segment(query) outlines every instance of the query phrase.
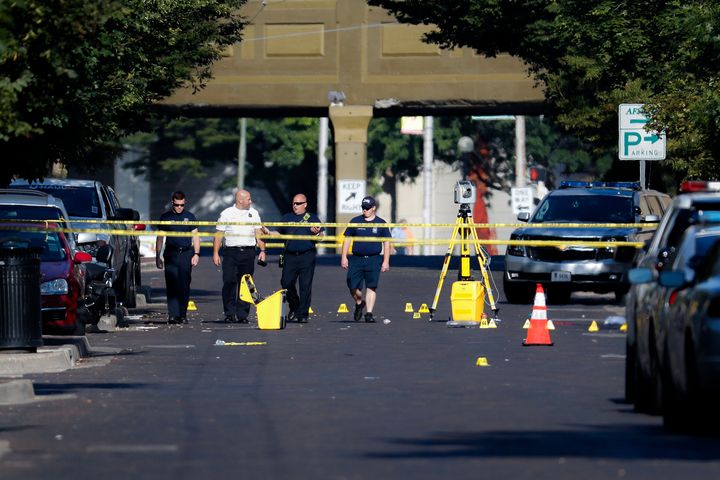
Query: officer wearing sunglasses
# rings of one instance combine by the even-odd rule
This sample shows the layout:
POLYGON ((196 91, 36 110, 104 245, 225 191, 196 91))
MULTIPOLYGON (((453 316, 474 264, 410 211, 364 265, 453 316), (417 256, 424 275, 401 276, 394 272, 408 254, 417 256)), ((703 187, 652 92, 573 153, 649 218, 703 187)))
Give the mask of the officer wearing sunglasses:
MULTIPOLYGON (((281 262, 283 270, 281 278, 281 287, 287 290, 286 297, 289 307, 288 320, 307 324, 311 303, 312 285, 317 253, 315 240, 305 239, 291 239, 286 240, 281 262), (296 283, 299 288, 299 295, 296 289, 296 283)), ((282 223, 292 223, 292 226, 285 226, 278 229, 279 233, 285 235, 322 237, 324 231, 323 227, 306 225, 314 223, 320 223, 320 219, 314 214, 307 212, 307 197, 303 194, 298 194, 293 197, 292 206, 292 212, 284 215, 281 220, 282 223)))
POLYGON ((172 205, 170 210, 161 215, 160 220, 177 222, 173 224, 159 225, 158 230, 173 232, 193 232, 194 236, 167 236, 164 252, 161 256, 165 236, 158 235, 156 242, 156 266, 160 269, 164 268, 168 311, 168 324, 180 324, 187 323, 187 308, 189 301, 192 268, 198 265, 200 254, 200 244, 197 225, 189 222, 196 222, 196 216, 186 209, 187 196, 181 191, 175 191, 171 198, 172 205))

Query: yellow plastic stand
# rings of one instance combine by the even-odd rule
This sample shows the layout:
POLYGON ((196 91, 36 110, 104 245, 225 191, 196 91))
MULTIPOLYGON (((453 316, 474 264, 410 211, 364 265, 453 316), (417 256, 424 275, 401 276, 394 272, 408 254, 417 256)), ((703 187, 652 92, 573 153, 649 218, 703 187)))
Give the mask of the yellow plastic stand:
POLYGON ((285 321, 286 317, 284 314, 284 295, 286 290, 279 290, 263 300, 256 305, 258 320, 258 328, 264 330, 276 330, 285 328, 285 321))

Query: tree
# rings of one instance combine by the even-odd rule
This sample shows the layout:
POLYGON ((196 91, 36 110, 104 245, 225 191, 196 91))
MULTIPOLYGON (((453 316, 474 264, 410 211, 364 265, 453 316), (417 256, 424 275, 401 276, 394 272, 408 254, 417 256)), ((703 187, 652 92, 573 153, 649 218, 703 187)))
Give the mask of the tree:
POLYGON ((238 12, 246 0, 14 0, 0 4, 0 145, 5 161, 0 168, 0 184, 5 184, 16 174, 29 179, 46 176, 50 164, 59 161, 83 170, 108 163, 114 159, 119 138, 144 126, 151 115, 150 106, 183 85, 201 89, 211 75, 210 66, 219 59, 224 48, 240 40, 243 22, 238 12))
MULTIPOLYGON (((317 138, 320 120, 312 118, 289 118, 285 119, 247 119, 247 155, 245 185, 262 185, 270 194, 277 205, 282 206, 288 205, 296 192, 317 192, 317 177, 307 173, 315 171, 317 163, 317 138)), ((177 119, 158 119, 153 122, 151 133, 140 133, 124 139, 126 143, 148 152, 130 166, 138 173, 143 173, 151 180, 157 177, 165 177, 168 173, 180 172, 197 179, 204 178, 208 167, 218 163, 236 164, 238 156, 239 131, 238 118, 181 118, 177 119)), ((232 188, 236 183, 236 177, 227 177, 223 186, 232 188)))
MULTIPOLYGON (((505 52, 522 59, 543 88, 548 105, 557 113, 558 121, 583 141, 592 145, 594 154, 616 157, 617 131, 617 108, 619 103, 647 103, 654 120, 650 126, 667 130, 669 159, 666 163, 682 176, 719 177, 717 160, 720 155, 720 97, 717 92, 720 68, 720 3, 699 0, 605 0, 590 2, 582 0, 531 0, 523 2, 506 2, 495 0, 368 0, 369 4, 386 8, 402 22, 418 24, 434 24, 437 28, 426 36, 426 40, 446 48, 469 47, 490 57, 505 52)), ((618 168, 626 168, 631 162, 625 162, 618 168)))

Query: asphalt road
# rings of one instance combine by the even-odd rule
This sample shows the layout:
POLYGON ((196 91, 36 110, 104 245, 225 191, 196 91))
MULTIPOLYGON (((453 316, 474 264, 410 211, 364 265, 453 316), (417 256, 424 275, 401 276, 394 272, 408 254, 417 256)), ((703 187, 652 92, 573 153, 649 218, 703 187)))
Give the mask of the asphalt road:
MULTIPOLYGON (((323 260, 316 273, 310 324, 290 324, 282 331, 258 331, 254 325, 221 324, 220 273, 205 256, 194 275, 192 298, 199 310, 192 313, 190 326, 168 326, 161 306, 134 311, 131 328, 113 333, 89 335, 91 345, 121 348, 120 354, 94 356, 73 370, 57 374, 29 375, 42 402, 0 408, 0 479, 145 478, 197 479, 201 478, 324 479, 428 478, 557 479, 629 478, 633 479, 720 478, 720 439, 679 436, 663 431, 660 418, 637 414, 623 401, 624 335, 615 328, 589 334, 588 324, 623 312, 610 295, 574 295, 573 304, 548 308, 555 325, 552 347, 522 347, 523 325, 532 307, 507 305, 500 293, 500 322, 498 329, 448 328, 443 321, 428 322, 403 311, 406 303, 430 305, 439 279, 439 264, 428 267, 395 267, 382 276, 376 315, 390 323, 355 324, 351 313, 337 314, 341 302, 353 309, 336 256, 323 260), (261 345, 214 346, 216 342, 267 342, 261 345), (476 366, 477 357, 486 357, 489 367, 476 366)), ((280 270, 273 264, 256 272, 255 282, 264 296, 279 288, 280 270)), ((146 270, 143 279, 153 287, 154 301, 163 299, 163 280, 158 270, 146 270)), ((456 271, 450 270, 435 320, 449 317, 449 292, 456 271)))

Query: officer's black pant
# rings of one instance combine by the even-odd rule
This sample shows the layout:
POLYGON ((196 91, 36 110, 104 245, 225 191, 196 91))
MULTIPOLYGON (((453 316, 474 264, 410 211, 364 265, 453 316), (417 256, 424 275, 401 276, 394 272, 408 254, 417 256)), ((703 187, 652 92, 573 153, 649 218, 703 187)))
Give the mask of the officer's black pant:
POLYGON ((281 278, 281 288, 287 289, 286 298, 288 302, 290 311, 295 313, 297 318, 308 318, 311 299, 312 284, 316 260, 316 250, 313 249, 297 255, 286 251, 284 258, 284 265, 281 278), (299 296, 298 294, 295 285, 297 281, 299 288, 299 296))
POLYGON ((169 317, 186 317, 190 291, 192 267, 192 258, 195 251, 191 248, 187 248, 182 250, 166 248, 163 257, 165 266, 164 270, 168 311, 169 317))
POLYGON ((255 247, 226 247, 223 249, 222 272, 223 283, 222 292, 224 314, 227 316, 234 315, 239 319, 247 319, 250 309, 250 303, 239 300, 239 282, 243 275, 248 274, 252 275, 254 273, 255 247))

